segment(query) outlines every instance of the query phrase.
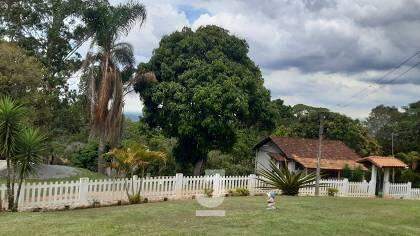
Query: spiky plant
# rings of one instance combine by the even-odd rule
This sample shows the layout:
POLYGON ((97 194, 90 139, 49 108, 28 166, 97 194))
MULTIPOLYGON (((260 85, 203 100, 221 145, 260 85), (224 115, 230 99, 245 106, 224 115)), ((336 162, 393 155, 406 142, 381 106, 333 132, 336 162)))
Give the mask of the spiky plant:
POLYGON ((2 158, 6 160, 7 166, 7 185, 8 209, 13 210, 14 200, 15 172, 16 173, 15 166, 16 168, 13 158, 17 148, 17 142, 22 123, 24 113, 24 109, 21 105, 17 104, 14 100, 8 97, 4 97, 0 99, 0 154, 2 158))
POLYGON ((115 147, 119 141, 123 119, 122 116, 124 91, 123 90, 123 84, 128 81, 133 71, 134 57, 133 49, 130 44, 123 42, 116 42, 120 37, 127 35, 137 21, 143 22, 146 17, 146 12, 145 8, 142 4, 134 2, 130 2, 116 6, 113 6, 106 2, 105 3, 97 4, 87 10, 84 14, 83 20, 86 25, 86 30, 88 35, 92 35, 92 48, 95 47, 94 51, 88 53, 84 65, 84 70, 90 80, 88 84, 89 88, 91 127, 90 138, 97 138, 99 142, 98 155, 99 153, 98 166, 98 172, 105 173, 105 162, 101 155, 105 150, 105 145, 108 144, 115 147))
POLYGON ((262 166, 258 172, 259 176, 259 180, 266 184, 266 186, 259 186, 259 188, 264 189, 280 189, 283 195, 289 195, 294 196, 299 193, 299 189, 307 187, 314 187, 315 185, 316 175, 313 173, 306 174, 302 172, 292 172, 287 168, 280 168, 272 161, 269 162, 269 167, 262 166))
POLYGON ((41 154, 42 154, 44 150, 44 146, 45 136, 41 134, 38 129, 30 128, 24 128, 20 133, 18 137, 17 144, 17 154, 15 158, 15 161, 19 177, 18 189, 17 190, 14 207, 16 211, 18 207, 18 201, 20 194, 23 180, 31 174, 35 173, 41 164, 43 159, 41 154))

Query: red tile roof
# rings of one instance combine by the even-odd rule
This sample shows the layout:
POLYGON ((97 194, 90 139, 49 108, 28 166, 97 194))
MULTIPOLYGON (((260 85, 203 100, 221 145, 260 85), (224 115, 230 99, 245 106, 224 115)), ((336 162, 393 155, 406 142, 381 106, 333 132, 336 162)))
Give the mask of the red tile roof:
MULTIPOLYGON (((318 151, 318 139, 313 139, 297 138, 287 137, 269 136, 254 147, 257 148, 261 146, 265 143, 271 140, 277 147, 283 151, 287 158, 293 159, 307 168, 316 168, 316 163, 318 151)), ((329 169, 340 170, 347 164, 352 168, 359 166, 363 166, 356 162, 362 158, 357 153, 345 145, 342 141, 332 140, 323 140, 322 145, 322 150, 321 169, 329 169)))
POLYGON ((281 154, 277 153, 268 153, 269 156, 274 159, 278 161, 284 161, 285 159, 281 154))
POLYGON ((368 162, 380 168, 388 167, 389 168, 406 168, 408 167, 405 163, 398 159, 393 157, 375 156, 370 156, 357 161, 360 163, 364 163, 368 162))

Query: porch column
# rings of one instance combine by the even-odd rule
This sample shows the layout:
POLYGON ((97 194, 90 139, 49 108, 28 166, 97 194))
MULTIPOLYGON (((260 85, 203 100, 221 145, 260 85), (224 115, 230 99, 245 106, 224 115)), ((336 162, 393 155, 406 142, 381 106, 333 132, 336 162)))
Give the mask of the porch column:
POLYGON ((383 188, 384 195, 388 195, 389 193, 389 184, 390 170, 389 168, 385 168, 383 169, 384 171, 383 188))
POLYGON ((371 196, 375 195, 376 189, 377 172, 377 167, 374 165, 372 165, 371 168, 371 178, 369 184, 369 193, 371 196))

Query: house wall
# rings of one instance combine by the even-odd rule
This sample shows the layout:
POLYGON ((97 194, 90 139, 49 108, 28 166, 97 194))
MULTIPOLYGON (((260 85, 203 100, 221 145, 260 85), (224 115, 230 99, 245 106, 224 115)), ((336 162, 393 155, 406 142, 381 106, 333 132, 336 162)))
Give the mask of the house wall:
MULTIPOLYGON (((256 149, 255 166, 255 171, 256 173, 263 168, 268 168, 269 170, 269 164, 271 157, 267 154, 270 153, 282 153, 282 152, 275 144, 270 141, 271 142, 268 142, 262 146, 257 150, 256 149)), ((289 160, 287 161, 289 170, 295 171, 295 163, 293 160, 289 160)))

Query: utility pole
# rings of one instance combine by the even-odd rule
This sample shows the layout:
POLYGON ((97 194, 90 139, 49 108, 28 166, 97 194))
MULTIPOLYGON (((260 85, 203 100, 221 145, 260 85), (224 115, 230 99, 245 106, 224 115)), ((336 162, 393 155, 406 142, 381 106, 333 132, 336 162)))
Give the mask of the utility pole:
POLYGON ((323 127, 323 121, 324 117, 323 114, 320 114, 320 118, 319 135, 319 140, 318 149, 317 162, 316 175, 315 192, 315 196, 319 196, 319 192, 320 176, 320 163, 322 155, 322 145, 323 127))
POLYGON ((392 151, 392 155, 394 158, 394 134, 392 131, 391 136, 392 148, 391 153, 392 151))

